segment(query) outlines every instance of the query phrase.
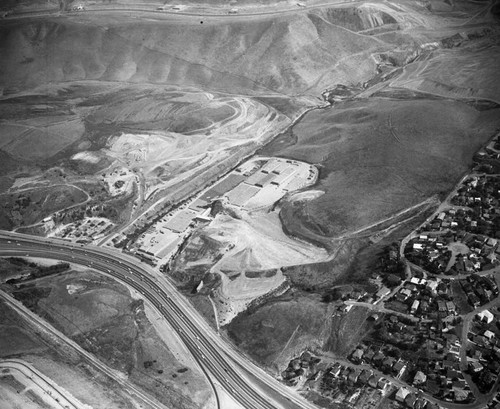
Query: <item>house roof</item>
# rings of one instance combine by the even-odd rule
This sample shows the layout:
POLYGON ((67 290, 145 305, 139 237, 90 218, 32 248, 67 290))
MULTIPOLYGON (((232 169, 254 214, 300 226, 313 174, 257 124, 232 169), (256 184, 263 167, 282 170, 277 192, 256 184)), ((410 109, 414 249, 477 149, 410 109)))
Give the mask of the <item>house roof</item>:
POLYGON ((410 392, 411 391, 404 387, 402 387, 397 391, 396 395, 396 399, 403 401, 410 393, 410 392))
POLYGON ((423 372, 419 371, 416 372, 413 382, 417 384, 423 383, 426 381, 427 377, 423 372))

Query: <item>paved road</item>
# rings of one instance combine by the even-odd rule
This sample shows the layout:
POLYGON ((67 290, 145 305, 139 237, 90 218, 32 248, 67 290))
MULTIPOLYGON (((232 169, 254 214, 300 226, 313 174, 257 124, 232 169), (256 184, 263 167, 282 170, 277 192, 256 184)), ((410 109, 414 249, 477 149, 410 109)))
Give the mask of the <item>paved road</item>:
POLYGON ((281 408, 316 408, 316 406, 308 402, 294 391, 281 384, 271 376, 243 357, 229 344, 220 337, 215 332, 194 309, 176 290, 168 280, 150 267, 127 255, 108 249, 91 246, 85 247, 62 241, 7 232, 0 232, 0 256, 17 256, 42 257, 65 261, 90 267, 97 271, 114 277, 141 293, 171 325, 193 355, 214 380, 218 383, 239 403, 244 407, 250 409, 266 408, 270 409, 281 408), (245 370, 254 375, 259 381, 250 381, 245 374, 245 370), (264 392, 270 389, 272 393, 264 392))
MULTIPOLYGON (((21 18, 40 17, 51 15, 81 15, 93 13, 152 13, 158 17, 182 17, 187 18, 191 17, 196 18, 206 18, 247 19, 251 17, 268 16, 295 13, 315 9, 329 7, 331 8, 359 5, 360 1, 348 0, 348 1, 328 2, 306 5, 300 7, 296 5, 289 7, 278 9, 273 9, 268 6, 267 11, 259 11, 245 12, 244 8, 235 14, 229 14, 229 9, 216 8, 212 8, 213 12, 208 11, 204 12, 194 9, 191 12, 179 10, 157 10, 161 3, 151 4, 149 8, 143 4, 138 4, 116 5, 87 5, 86 9, 82 11, 74 11, 70 10, 65 12, 57 8, 26 11, 16 11, 3 18, 9 20, 21 18)), ((208 6, 205 10, 211 10, 208 6)), ((262 10, 267 7, 261 7, 262 10)))
POLYGON ((60 407, 66 409, 86 409, 89 407, 83 404, 60 387, 50 379, 46 377, 25 361, 18 359, 7 359, 0 361, 0 368, 8 370, 11 373, 19 373, 26 381, 21 383, 24 383, 27 389, 33 389, 43 395, 49 397, 49 400, 54 407, 60 407))

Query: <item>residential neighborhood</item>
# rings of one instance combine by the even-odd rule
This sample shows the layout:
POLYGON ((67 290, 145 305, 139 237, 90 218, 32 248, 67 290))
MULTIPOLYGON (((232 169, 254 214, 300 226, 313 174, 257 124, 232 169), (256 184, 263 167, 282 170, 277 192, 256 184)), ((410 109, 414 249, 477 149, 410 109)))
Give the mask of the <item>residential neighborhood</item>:
POLYGON ((500 157, 499 133, 476 156, 475 173, 465 176, 453 191, 427 220, 400 242, 387 246, 380 256, 378 264, 373 270, 368 286, 334 291, 327 300, 338 300, 337 316, 348 314, 355 308, 367 308, 370 312, 371 329, 351 351, 347 361, 340 359, 323 362, 308 351, 290 362, 289 366, 282 374, 283 381, 292 387, 306 389, 311 399, 321 406, 329 408, 341 403, 349 407, 456 408, 458 404, 476 408, 489 408, 500 407, 500 394, 497 390, 500 380, 500 300, 496 274, 500 271, 500 175, 494 174, 494 165, 500 157))

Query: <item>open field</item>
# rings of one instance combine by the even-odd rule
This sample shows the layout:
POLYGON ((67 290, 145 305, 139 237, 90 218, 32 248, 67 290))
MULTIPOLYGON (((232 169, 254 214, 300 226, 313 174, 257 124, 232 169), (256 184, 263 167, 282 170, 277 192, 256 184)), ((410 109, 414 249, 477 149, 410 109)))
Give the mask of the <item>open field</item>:
POLYGON ((71 271, 63 274, 49 276, 27 283, 24 287, 12 290, 14 295, 30 305, 35 312, 111 367, 123 372, 134 382, 150 392, 167 405, 178 408, 201 408, 210 396, 210 390, 203 375, 194 362, 187 360, 182 356, 176 357, 165 343, 168 338, 163 333, 160 337, 146 316, 142 300, 132 298, 127 288, 110 278, 106 278, 89 271, 71 271))
MULTIPOLYGON (((61 386, 82 402, 96 409, 106 409, 112 407, 119 407, 130 409, 135 407, 133 401, 122 391, 114 387, 113 383, 101 374, 96 372, 84 362, 74 355, 69 355, 60 348, 50 349, 48 339, 41 339, 31 327, 20 319, 18 315, 2 302, 0 304, 0 328, 2 335, 0 339, 0 358, 8 358, 14 356, 25 360, 35 366, 38 370, 61 386)), ((0 381, 0 388, 2 395, 2 403, 7 408, 38 408, 41 406, 24 394, 20 395, 12 386, 0 381)))
POLYGON ((0 196, 3 205, 0 211, 0 220, 5 221, 1 226, 5 229, 9 229, 13 226, 18 225, 28 225, 40 220, 54 212, 73 206, 86 201, 87 197, 86 193, 70 184, 50 187, 43 187, 36 189, 31 189, 20 193, 4 194, 0 196))
POLYGON ((235 318, 226 328, 229 336, 233 339, 237 346, 246 351, 260 363, 275 370, 287 364, 289 356, 294 356, 307 345, 321 348, 328 336, 330 328, 330 320, 324 320, 329 310, 329 305, 319 303, 314 298, 297 294, 293 295, 289 293, 278 298, 255 310, 249 310, 235 318))
POLYGON ((493 44, 485 44, 482 48, 470 47, 439 50, 434 52, 432 58, 413 63, 405 68, 403 74, 391 83, 391 87, 402 87, 431 94, 439 95, 444 97, 462 99, 487 99, 500 104, 500 84, 496 74, 497 68, 500 63, 500 50, 498 46, 493 44))

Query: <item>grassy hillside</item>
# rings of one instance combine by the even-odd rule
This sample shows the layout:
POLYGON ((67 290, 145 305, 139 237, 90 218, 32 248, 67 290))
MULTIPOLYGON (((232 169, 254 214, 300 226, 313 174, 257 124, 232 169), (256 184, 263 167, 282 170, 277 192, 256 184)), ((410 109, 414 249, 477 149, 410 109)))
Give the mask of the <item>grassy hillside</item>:
POLYGON ((262 153, 295 158, 317 164, 320 168, 320 179, 316 188, 326 191, 324 195, 310 201, 286 202, 282 210, 282 219, 288 232, 314 239, 320 236, 337 236, 350 232, 390 216, 396 212, 416 204, 433 195, 447 192, 470 166, 473 153, 488 139, 498 124, 492 111, 480 112, 463 103, 439 100, 397 100, 373 98, 367 101, 353 101, 337 105, 334 109, 318 110, 307 115, 292 131, 297 140, 283 149, 275 145, 262 153))

